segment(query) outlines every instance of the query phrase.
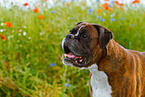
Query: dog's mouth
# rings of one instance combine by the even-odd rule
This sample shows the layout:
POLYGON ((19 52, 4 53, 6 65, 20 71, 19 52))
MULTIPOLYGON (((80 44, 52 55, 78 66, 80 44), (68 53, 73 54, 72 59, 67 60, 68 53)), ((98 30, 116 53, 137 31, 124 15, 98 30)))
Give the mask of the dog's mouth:
POLYGON ((64 60, 68 62, 73 64, 74 66, 79 67, 85 67, 85 65, 87 62, 87 57, 75 55, 67 46, 63 46, 65 47, 63 49, 65 53, 64 56, 65 56, 64 60))
POLYGON ((65 57, 68 61, 72 62, 75 66, 83 67, 84 65, 85 63, 86 65, 85 59, 86 61, 86 57, 82 57, 76 56, 72 53, 71 52, 67 54, 65 54, 65 57))

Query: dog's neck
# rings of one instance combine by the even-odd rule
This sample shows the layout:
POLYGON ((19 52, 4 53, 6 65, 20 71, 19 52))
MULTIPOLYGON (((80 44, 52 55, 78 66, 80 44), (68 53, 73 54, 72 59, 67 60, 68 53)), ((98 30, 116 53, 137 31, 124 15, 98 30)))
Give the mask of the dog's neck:
MULTIPOLYGON (((103 62, 103 60, 107 55, 107 51, 106 47, 104 48, 96 51, 98 52, 94 54, 92 59, 91 60, 88 64, 90 64, 89 67, 93 64, 96 63, 98 66, 102 60, 103 62)), ((95 51, 94 50, 94 52, 95 52, 95 51)))
MULTIPOLYGON (((98 65, 98 69, 101 71, 104 71, 105 73, 109 73, 118 71, 122 64, 119 64, 119 61, 120 63, 122 59, 124 59, 124 61, 128 59, 127 58, 122 58, 125 56, 126 56, 127 50, 123 47, 117 43, 112 39, 111 39, 106 47, 106 53, 107 51, 106 55, 102 61, 98 64, 96 65, 98 65), (112 65, 107 65, 110 64, 112 65)), ((96 62, 97 64, 97 61, 96 62)))
POLYGON ((112 93, 111 87, 108 82, 108 78, 106 74, 102 71, 98 71, 98 67, 97 64, 94 64, 90 67, 88 67, 89 70, 92 74, 90 82, 91 83, 92 91, 92 97, 111 97, 111 93, 112 93))

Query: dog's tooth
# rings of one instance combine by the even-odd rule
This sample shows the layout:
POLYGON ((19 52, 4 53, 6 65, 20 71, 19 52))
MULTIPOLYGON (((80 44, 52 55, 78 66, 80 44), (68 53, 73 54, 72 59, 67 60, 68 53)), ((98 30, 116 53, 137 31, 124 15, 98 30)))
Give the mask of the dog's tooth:
POLYGON ((75 56, 71 54, 64 54, 65 57, 71 58, 75 58, 75 56))
POLYGON ((64 54, 65 57, 68 55, 64 54))
POLYGON ((84 60, 80 59, 79 62, 82 62, 84 60))

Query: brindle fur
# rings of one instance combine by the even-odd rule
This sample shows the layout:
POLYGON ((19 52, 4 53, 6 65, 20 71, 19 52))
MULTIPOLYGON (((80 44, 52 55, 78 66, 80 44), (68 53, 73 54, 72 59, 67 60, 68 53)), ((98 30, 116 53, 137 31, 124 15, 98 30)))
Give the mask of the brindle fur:
MULTIPOLYGON (((91 37, 91 39, 89 43, 89 48, 87 47, 87 48, 90 52, 88 53, 92 54, 87 56, 92 56, 92 57, 88 63, 84 65, 84 67, 88 67, 95 63, 98 65, 98 69, 101 71, 104 71, 108 77, 109 84, 111 85, 112 89, 112 97, 145 97, 145 52, 140 52, 126 49, 114 41, 112 38, 111 32, 105 28, 99 25, 92 24, 86 23, 81 23, 83 22, 79 23, 70 31, 75 34, 80 26, 85 25, 86 25, 86 28, 91 37), (102 31, 107 31, 111 34, 108 35, 109 39, 103 41, 107 41, 103 45, 99 44, 104 42, 98 42, 102 40, 101 39, 100 33, 105 33, 102 31)), ((92 90, 90 85, 90 94, 92 94, 92 90)), ((80 50, 82 49, 80 48, 76 48, 80 50)), ((79 47, 79 46, 80 45, 76 46, 79 47)), ((76 50, 75 54, 77 52, 76 50)), ((87 42, 86 45, 87 46, 87 42)))
POLYGON ((107 74, 109 83, 111 85, 112 89, 112 97, 145 97, 145 52, 140 52, 132 50, 129 50, 124 48, 120 45, 117 43, 112 39, 106 47, 107 51, 107 56, 98 64, 98 68, 100 71, 104 71, 107 74))

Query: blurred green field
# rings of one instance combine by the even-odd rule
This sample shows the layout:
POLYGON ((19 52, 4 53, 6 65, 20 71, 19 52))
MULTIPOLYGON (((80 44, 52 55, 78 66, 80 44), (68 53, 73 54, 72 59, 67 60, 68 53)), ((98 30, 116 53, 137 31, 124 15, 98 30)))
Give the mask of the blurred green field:
POLYGON ((48 9, 47 7, 48 1, 40 3, 43 5, 45 3, 46 6, 39 6, 37 3, 35 7, 39 9, 38 13, 33 11, 33 9, 29 8, 26 10, 24 10, 26 6, 22 5, 21 7, 15 6, 9 9, 3 8, 5 7, 0 7, 0 97, 63 97, 89 97, 89 70, 81 70, 73 67, 62 65, 63 54, 64 54, 61 48, 61 42, 64 37, 69 33, 69 30, 75 26, 77 22, 82 21, 99 24, 109 29, 113 32, 114 40, 126 48, 141 51, 145 51, 145 10, 141 4, 133 4, 128 7, 128 5, 123 4, 123 8, 118 5, 114 3, 109 3, 109 9, 106 10, 101 3, 97 2, 91 7, 87 6, 85 1, 72 1, 68 3, 64 1, 58 0, 54 5, 54 6, 48 9), (8 27, 7 21, 11 23, 13 27, 8 27), (43 15, 42 19, 38 19, 40 15, 43 15), (58 6, 59 3, 62 6, 58 6))

